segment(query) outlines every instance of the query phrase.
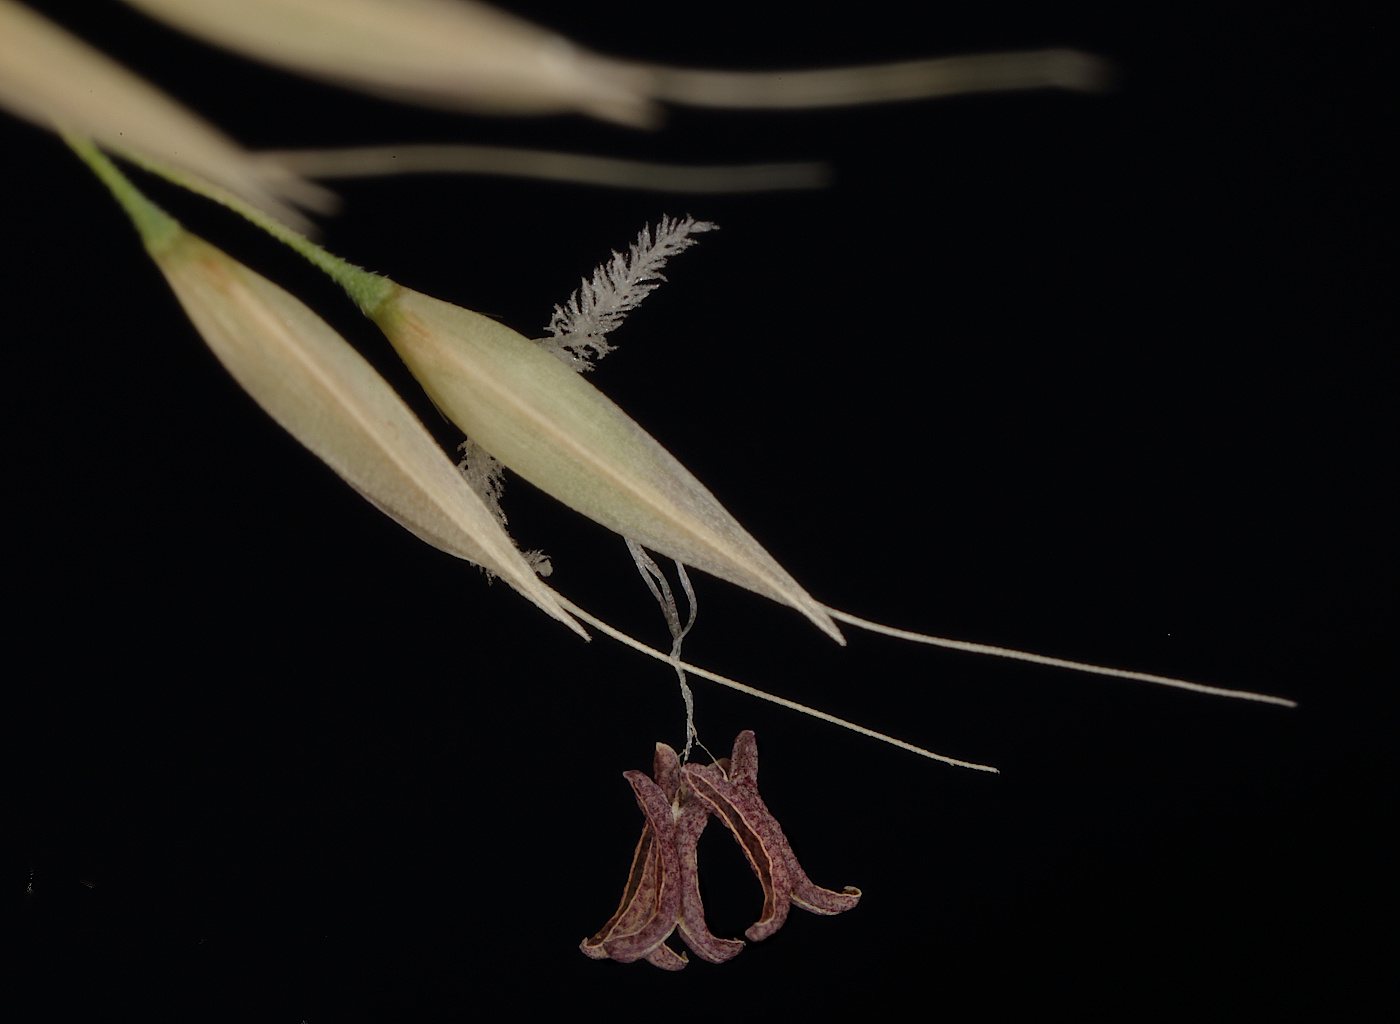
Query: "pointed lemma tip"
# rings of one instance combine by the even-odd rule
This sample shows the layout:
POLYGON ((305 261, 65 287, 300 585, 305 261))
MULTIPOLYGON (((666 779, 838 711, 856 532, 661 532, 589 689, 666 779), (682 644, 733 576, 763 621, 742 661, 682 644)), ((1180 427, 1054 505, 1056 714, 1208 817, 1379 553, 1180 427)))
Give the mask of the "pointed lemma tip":
POLYGON ((809 602, 796 607, 815 625, 841 646, 846 646, 847 642, 843 634, 829 613, 831 609, 809 598, 809 602))

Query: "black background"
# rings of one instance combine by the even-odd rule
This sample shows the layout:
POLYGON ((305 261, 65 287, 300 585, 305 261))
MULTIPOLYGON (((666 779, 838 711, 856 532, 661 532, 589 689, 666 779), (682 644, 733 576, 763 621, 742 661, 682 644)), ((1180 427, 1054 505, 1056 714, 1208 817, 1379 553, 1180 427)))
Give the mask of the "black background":
MULTIPOLYGON (((1364 790, 1385 755, 1361 724, 1394 666, 1369 666, 1353 650, 1393 628, 1378 589, 1383 430, 1393 413, 1375 301, 1394 264, 1377 262, 1367 61, 1340 80, 1322 70, 1378 30, 1364 21, 1332 30, 1270 6, 872 3, 821 18, 790 3, 565 5, 537 0, 513 8, 602 52, 700 67, 802 67, 1061 44, 1108 56, 1120 72, 1110 95, 1024 94, 792 114, 675 111, 656 134, 566 117, 509 122, 420 111, 305 82, 188 41, 116 3, 39 5, 254 147, 477 140, 690 163, 824 159, 837 177, 826 191, 740 196, 670 196, 487 178, 426 177, 333 183, 345 204, 322 238, 337 254, 534 334, 595 264, 665 212, 720 222, 613 339, 622 347, 591 378, 679 457, 816 597, 852 612, 913 629, 1294 697, 1295 712, 938 651, 853 632, 840 650, 794 613, 705 577, 688 659, 1002 774, 953 770, 697 680, 697 724, 717 753, 744 727, 758 731, 765 793, 816 882, 865 889, 859 909, 830 920, 795 912, 783 932, 720 968, 696 961, 680 975, 586 960, 574 947, 612 912, 641 820, 620 772, 648 766, 654 741, 681 742, 681 707, 670 672, 601 638, 586 646, 503 586, 419 543, 359 499, 260 412, 205 351, 114 203, 55 139, 24 123, 0 120, 8 188, 6 243, 12 706, 24 771, 11 793, 7 902, 40 1020, 87 996, 157 1019, 337 1022, 503 1016, 829 1019, 917 1004, 919 1014, 999 1021, 1030 1010, 1098 1020, 1273 1019, 1324 984, 1340 999, 1365 980, 1365 959, 1327 979, 1324 959, 1345 949, 1364 874, 1364 790)), ((553 556, 553 586, 620 627, 659 645, 666 633, 618 538, 515 480, 505 496, 513 536, 553 556)), ((317 274, 223 212, 148 183, 191 227, 306 299, 389 374, 448 445, 454 443, 375 333, 317 274)), ((729 839, 713 828, 701 851, 712 928, 735 936, 758 915, 759 892, 729 839)))

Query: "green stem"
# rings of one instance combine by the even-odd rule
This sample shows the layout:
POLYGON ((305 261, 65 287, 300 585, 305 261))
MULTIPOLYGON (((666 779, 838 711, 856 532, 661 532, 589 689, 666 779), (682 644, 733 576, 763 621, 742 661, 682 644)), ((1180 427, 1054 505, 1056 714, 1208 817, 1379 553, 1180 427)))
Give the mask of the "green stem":
POLYGON ((89 138, 64 132, 63 139, 107 187, 134 223, 145 245, 154 253, 158 253, 174 242, 182 231, 178 222, 145 197, 93 143, 89 138))
MULTIPOLYGON (((135 164, 188 190, 224 205, 294 250, 337 282, 366 315, 371 315, 398 290, 398 285, 390 280, 356 266, 330 253, 306 237, 232 192, 204 179, 150 159, 134 151, 123 151, 121 155, 135 164)), ((141 205, 155 211, 178 230, 178 224, 149 202, 89 140, 65 135, 65 139, 108 185, 133 218, 148 245, 153 244, 124 195, 134 196, 141 205)))

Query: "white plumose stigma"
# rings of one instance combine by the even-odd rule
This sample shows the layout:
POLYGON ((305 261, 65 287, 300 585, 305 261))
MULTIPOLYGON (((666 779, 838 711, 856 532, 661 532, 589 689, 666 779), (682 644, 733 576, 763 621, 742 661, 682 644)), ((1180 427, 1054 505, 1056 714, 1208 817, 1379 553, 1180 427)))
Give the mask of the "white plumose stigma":
POLYGON ((62 128, 89 136, 104 147, 120 153, 130 153, 192 173, 224 187, 287 223, 306 227, 306 221, 287 204, 293 202, 316 208, 328 208, 332 198, 326 191, 264 158, 256 158, 186 107, 92 47, 14 0, 0 0, 0 106, 47 129, 62 128))

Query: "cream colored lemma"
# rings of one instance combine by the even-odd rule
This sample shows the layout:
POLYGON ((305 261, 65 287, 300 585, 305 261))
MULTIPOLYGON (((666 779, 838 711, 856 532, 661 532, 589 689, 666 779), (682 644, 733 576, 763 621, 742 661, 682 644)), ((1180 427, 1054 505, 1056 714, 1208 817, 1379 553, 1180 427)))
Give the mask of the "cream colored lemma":
POLYGON ((633 125, 651 124, 658 114, 644 93, 645 73, 593 54, 558 35, 492 7, 467 0, 127 0, 133 6, 197 36, 265 62, 386 97, 444 107, 507 115, 578 112, 633 125))
POLYGON ((828 614, 720 504, 710 491, 630 417, 587 380, 537 344, 488 317, 397 285, 361 303, 439 408, 473 440, 502 463, 570 507, 642 546, 795 608, 839 642, 842 637, 828 614))
POLYGON ((267 413, 372 503, 429 544, 498 575, 548 613, 588 637, 529 566, 499 524, 399 396, 360 354, 298 299, 189 232, 143 196, 88 141, 68 135, 68 141, 111 189, 138 228, 142 241, 206 343, 230 373, 267 413))

